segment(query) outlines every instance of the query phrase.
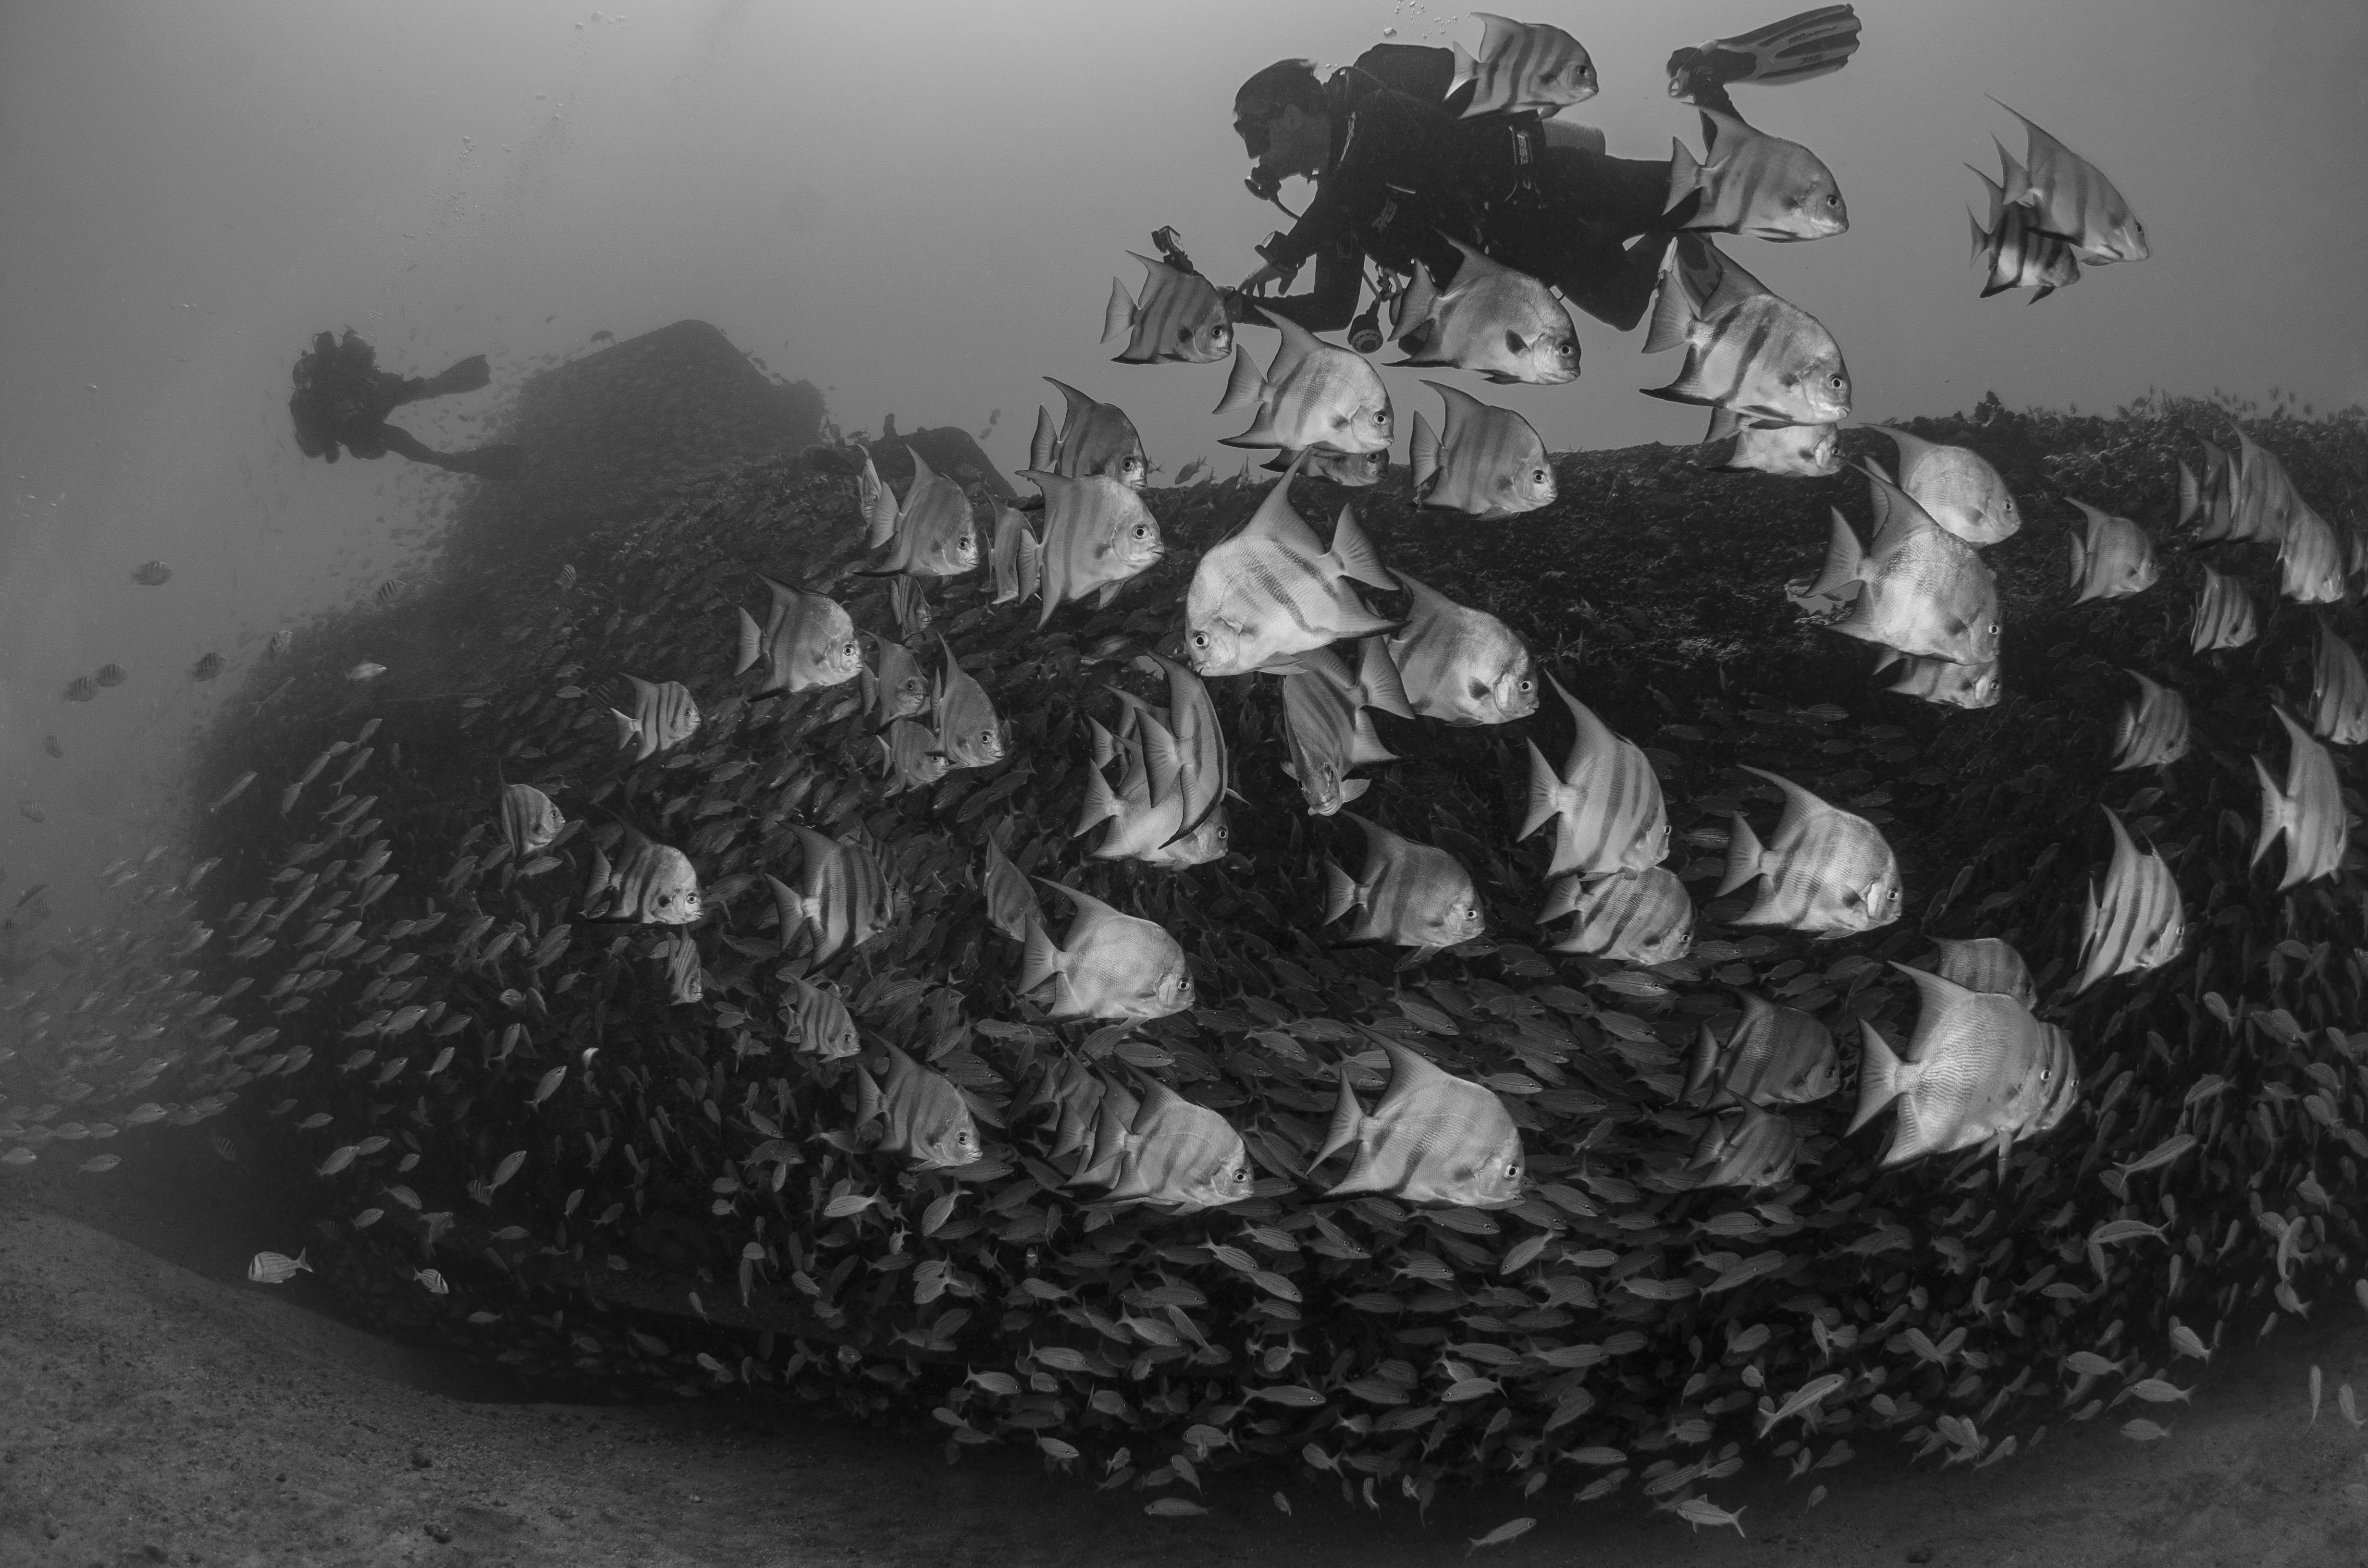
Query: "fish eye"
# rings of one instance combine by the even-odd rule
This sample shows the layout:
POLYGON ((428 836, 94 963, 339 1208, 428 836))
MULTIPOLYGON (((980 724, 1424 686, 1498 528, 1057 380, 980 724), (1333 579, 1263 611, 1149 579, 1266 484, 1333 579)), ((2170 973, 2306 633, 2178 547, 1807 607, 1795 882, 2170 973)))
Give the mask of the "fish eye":
POLYGON ((1845 380, 1840 374, 1837 373, 1828 377, 1828 385, 1838 391, 1845 386, 1845 380))

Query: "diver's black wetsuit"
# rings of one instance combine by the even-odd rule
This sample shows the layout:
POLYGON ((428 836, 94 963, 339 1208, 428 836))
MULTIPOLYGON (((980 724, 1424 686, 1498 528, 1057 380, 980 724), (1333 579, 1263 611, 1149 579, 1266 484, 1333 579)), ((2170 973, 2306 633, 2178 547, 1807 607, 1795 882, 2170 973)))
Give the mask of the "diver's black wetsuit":
POLYGON ((1314 259, 1315 283, 1310 292, 1256 301, 1316 332, 1345 328, 1355 314, 1364 260, 1406 274, 1419 258, 1443 286, 1462 263, 1450 233, 1503 264, 1560 287, 1570 301, 1625 331, 1639 322, 1651 294, 1671 222, 1664 216, 1670 179, 1668 161, 1626 159, 1546 141, 1542 117, 1531 112, 1458 119, 1471 89, 1447 93, 1454 67, 1450 51, 1380 44, 1326 83, 1332 131, 1331 156, 1315 196, 1292 230, 1262 253, 1285 272, 1314 259))
POLYGON ((323 332, 294 368, 290 410, 298 446, 304 455, 336 462, 341 446, 358 459, 377 459, 390 451, 444 470, 494 479, 513 477, 520 467, 518 448, 496 444, 463 453, 440 454, 386 420, 395 406, 421 399, 481 389, 490 382, 490 370, 483 355, 461 360, 433 379, 404 378, 376 368, 374 350, 349 329, 341 340, 323 332))

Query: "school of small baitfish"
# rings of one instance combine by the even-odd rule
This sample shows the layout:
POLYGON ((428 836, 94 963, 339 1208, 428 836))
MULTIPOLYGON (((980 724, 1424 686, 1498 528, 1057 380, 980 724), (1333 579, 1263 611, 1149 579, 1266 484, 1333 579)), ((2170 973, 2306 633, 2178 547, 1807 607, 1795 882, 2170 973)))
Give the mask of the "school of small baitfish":
MULTIPOLYGON (((2040 968, 2000 938, 1934 931, 1999 847, 2067 824, 2026 820, 2010 730, 1884 787, 1837 757, 1904 765, 1900 726, 1851 726, 1840 707, 1708 702, 1662 736, 1736 758, 1697 769, 1616 733, 1498 619, 1395 572, 1345 504, 1326 544, 1290 500, 1302 475, 1369 485, 1392 432, 1372 363, 1290 326, 1261 374, 1204 278, 1146 257, 1143 298, 1116 286, 1105 324, 1129 362, 1235 363, 1222 403, 1283 469, 1241 526, 1192 562, 1180 606, 1113 603, 1168 554, 1133 423, 1073 387, 1034 442, 1042 523, 915 465, 902 496, 874 469, 746 507, 689 500, 616 535, 510 633, 534 686, 458 701, 457 728, 490 781, 472 810, 402 785, 366 722, 273 790, 249 770, 207 807, 252 853, 227 908, 202 903, 210 860, 174 879, 118 863, 146 912, 39 969, 18 954, 40 890, 11 918, 0 1168, 240 1102, 247 1139, 312 1167, 340 1210, 298 1255, 258 1254, 257 1283, 315 1271, 362 1295, 410 1290, 404 1323, 487 1334, 525 1371, 621 1391, 774 1383, 857 1412, 928 1411, 958 1445, 1025 1438, 1064 1465, 1096 1441, 1103 1486, 1198 1487, 1201 1465, 1292 1455, 1366 1506, 1494 1473, 1600 1499, 1628 1483, 1695 1522, 1731 1520, 1698 1494, 1759 1446, 1805 1474, 1874 1431, 1979 1466, 2124 1403, 2186 1399, 2168 1367, 2309 1307, 2305 1283, 2352 1262, 2368 1036, 2347 1034, 2368 970, 2347 934, 2359 891, 2333 746, 2368 739, 2368 675, 2325 610, 2316 614, 2306 727, 2260 691, 2190 703, 2263 625, 2232 545, 2274 546, 2284 600, 2330 607, 2366 567, 2249 436, 2179 468, 2181 541, 2217 549, 2183 640, 2102 606, 2098 638, 2143 649, 2108 771, 2155 770, 2104 822, 2111 851, 2080 914, 2022 909, 2059 845, 2014 864, 1972 916, 2017 915, 2040 968), (1886 801, 1951 784, 1964 820, 2009 824, 1943 887, 1911 887, 1883 829, 1886 801), (601 1299, 609 1276, 667 1268, 709 1326, 673 1345, 601 1299), (2284 731, 2283 774, 2258 754, 2255 832, 2222 801, 2245 780, 2218 734, 2269 710, 2284 731), (1430 747, 1427 788, 1394 802, 1377 711, 1430 747), (1576 733, 1559 769, 1531 731, 1527 770, 1486 732, 1543 712, 1576 733), (1254 758, 1343 825, 1309 840, 1254 758), (1282 865, 1256 873, 1232 845, 1247 806, 1282 865), (787 520, 837 539, 784 559, 787 520), (2283 840, 2275 896, 2245 873, 2283 840), (1747 756, 1826 778, 1843 805, 1747 756), (1896 925, 1920 903, 1929 950, 1896 925)), ((1869 463, 1870 540, 1837 511, 1823 567, 1787 591, 1905 673, 1889 690, 1965 710, 2001 703, 1999 590, 1978 552, 2022 526, 2001 476, 1975 453, 1895 430, 1896 477, 1869 463)), ((1821 425, 1771 472, 1831 472, 1847 398, 1778 407, 1735 351, 1773 296, 1694 238, 1679 244, 1654 329, 1690 347, 1684 395, 1713 401, 1725 435, 1821 425)), ((1420 278, 1400 312, 1419 362, 1541 383, 1566 379, 1560 301, 1475 255, 1443 296, 1420 278)), ((1437 382, 1445 432, 1416 431, 1417 499, 1490 518, 1551 503, 1554 472, 1518 417, 1437 382)), ((2069 597, 2160 597, 2156 547, 2139 524, 2080 502, 2069 597)), ((2050 211, 2042 157, 2009 179, 2050 211)), ((1706 205, 1754 233, 1747 193, 1706 205)))

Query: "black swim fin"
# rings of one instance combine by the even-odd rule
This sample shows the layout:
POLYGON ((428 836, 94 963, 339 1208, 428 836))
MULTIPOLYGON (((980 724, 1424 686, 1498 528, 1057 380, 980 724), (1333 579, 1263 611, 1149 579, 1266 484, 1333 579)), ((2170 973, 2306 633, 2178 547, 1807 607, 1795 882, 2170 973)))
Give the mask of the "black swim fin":
POLYGON ((481 390, 490 384, 490 369, 486 356, 480 354, 461 360, 435 377, 421 384, 417 396, 423 398, 442 396, 481 390))
POLYGON ((1689 99, 1742 82, 1772 85, 1800 81, 1839 70, 1858 47, 1861 24, 1850 5, 1824 6, 1736 36, 1674 51, 1668 63, 1670 97, 1689 99))
POLYGON ((466 473, 490 481, 504 481, 516 478, 521 470, 522 455, 517 445, 496 444, 464 452, 447 454, 441 458, 439 465, 451 472, 466 473))

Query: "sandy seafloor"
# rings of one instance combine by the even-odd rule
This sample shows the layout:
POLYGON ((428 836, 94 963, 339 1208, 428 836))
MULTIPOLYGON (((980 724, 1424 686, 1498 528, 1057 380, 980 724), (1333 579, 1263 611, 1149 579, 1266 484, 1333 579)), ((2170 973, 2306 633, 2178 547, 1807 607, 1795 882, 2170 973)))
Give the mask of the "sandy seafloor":
POLYGON ((734 1395, 660 1405, 589 1407, 524 1400, 457 1358, 397 1347, 322 1314, 306 1278, 276 1290, 244 1281, 252 1252, 283 1244, 268 1196, 188 1136, 153 1141, 103 1179, 64 1174, 0 1178, 0 1565, 80 1568, 142 1563, 807 1565, 1251 1564, 1373 1567, 1464 1560, 1469 1539, 1522 1514, 1541 1520, 1526 1537, 1471 1556, 1503 1565, 1793 1563, 2274 1568, 2368 1563, 2368 1439, 2336 1407, 2347 1380, 2368 1392, 2368 1317, 2348 1292, 2323 1294, 2309 1326, 2219 1352, 2191 1407, 2123 1405, 1979 1472, 1918 1471, 1873 1442, 1850 1465, 1786 1483, 1764 1460, 1710 1492, 1748 1531, 1695 1531, 1636 1496, 1573 1508, 1564 1481, 1525 1505, 1509 1491, 1443 1499, 1423 1528, 1403 1502, 1376 1516, 1342 1506, 1337 1491, 1257 1469, 1209 1477, 1206 1517, 1147 1518, 1140 1493, 1101 1494, 1020 1449, 968 1450, 950 1468, 936 1437, 826 1422, 792 1400, 734 1395), (2120 1422, 2140 1413, 2170 1426, 2169 1438, 2144 1445, 2120 1436, 2120 1422), (2324 1370, 2325 1399, 2314 1426, 2307 1393, 2312 1364, 2324 1370), (1816 1482, 1831 1494, 1806 1509, 1816 1482))

